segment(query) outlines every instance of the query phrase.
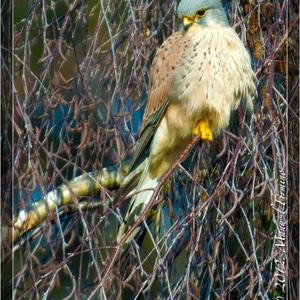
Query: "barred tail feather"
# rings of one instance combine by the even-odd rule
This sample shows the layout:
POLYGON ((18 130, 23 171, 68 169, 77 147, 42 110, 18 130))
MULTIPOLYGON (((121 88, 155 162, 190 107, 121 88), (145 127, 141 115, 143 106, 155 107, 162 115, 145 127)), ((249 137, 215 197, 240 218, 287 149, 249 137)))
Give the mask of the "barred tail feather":
MULTIPOLYGON (((146 166, 134 194, 131 199, 127 213, 125 217, 124 222, 120 227, 117 237, 117 240, 119 243, 128 230, 139 218, 143 214, 144 210, 149 203, 155 190, 158 185, 159 181, 157 179, 153 179, 149 176, 148 169, 148 161, 146 166)), ((130 243, 140 230, 140 225, 134 231, 128 238, 126 241, 126 245, 130 243)))

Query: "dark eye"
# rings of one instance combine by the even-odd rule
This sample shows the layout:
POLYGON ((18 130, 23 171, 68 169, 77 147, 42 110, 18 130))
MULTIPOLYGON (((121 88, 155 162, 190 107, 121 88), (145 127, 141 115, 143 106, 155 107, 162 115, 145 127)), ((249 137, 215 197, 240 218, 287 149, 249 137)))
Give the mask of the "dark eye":
POLYGON ((197 11, 196 15, 199 17, 203 17, 206 13, 206 10, 202 9, 198 11, 197 11))

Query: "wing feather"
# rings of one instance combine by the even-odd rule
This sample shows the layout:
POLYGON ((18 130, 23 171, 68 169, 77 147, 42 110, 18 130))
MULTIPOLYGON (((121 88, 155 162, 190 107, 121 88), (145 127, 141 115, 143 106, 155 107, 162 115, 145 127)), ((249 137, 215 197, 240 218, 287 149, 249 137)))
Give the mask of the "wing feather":
POLYGON ((159 124, 168 106, 171 101, 170 94, 172 87, 174 75, 176 71, 176 66, 178 66, 183 47, 182 38, 182 33, 178 31, 169 37, 161 46, 158 50, 155 56, 151 67, 150 76, 150 85, 148 95, 148 99, 141 128, 139 142, 136 148, 129 170, 129 173, 136 168, 148 155, 151 142, 157 127, 159 124))
POLYGON ((134 155, 129 168, 129 174, 127 179, 121 186, 115 197, 115 203, 121 198, 127 195, 138 183, 143 172, 144 164, 145 160, 149 155, 150 148, 152 140, 157 128, 167 109, 169 104, 172 100, 170 97, 174 76, 183 49, 182 34, 180 31, 176 32, 167 39, 158 50, 153 61, 150 72, 150 83, 147 103, 140 132, 139 142, 135 150, 134 155))
POLYGON ((170 92, 172 88, 173 81, 177 66, 179 65, 179 61, 183 50, 184 45, 182 41, 183 40, 183 36, 181 32, 177 31, 166 40, 161 46, 158 50, 154 58, 151 69, 150 74, 150 85, 148 93, 148 99, 147 104, 145 110, 141 132, 143 132, 144 127, 146 127, 148 123, 150 116, 154 114, 157 110, 158 111, 165 101, 170 101, 170 92))

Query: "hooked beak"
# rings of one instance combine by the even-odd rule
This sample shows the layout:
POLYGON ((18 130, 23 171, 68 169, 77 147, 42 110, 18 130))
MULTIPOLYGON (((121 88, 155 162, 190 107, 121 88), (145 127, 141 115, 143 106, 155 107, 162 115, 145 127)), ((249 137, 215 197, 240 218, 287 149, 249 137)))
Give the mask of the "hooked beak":
POLYGON ((194 23, 194 19, 186 16, 184 16, 183 18, 182 16, 182 21, 184 29, 186 30, 194 23))

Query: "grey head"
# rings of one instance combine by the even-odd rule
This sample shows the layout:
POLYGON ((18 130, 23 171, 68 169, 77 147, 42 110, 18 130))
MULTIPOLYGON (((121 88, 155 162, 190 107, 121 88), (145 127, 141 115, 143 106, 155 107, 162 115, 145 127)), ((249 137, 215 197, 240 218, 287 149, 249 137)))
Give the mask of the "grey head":
POLYGON ((181 0, 177 8, 177 13, 179 17, 183 20, 184 27, 186 31, 194 22, 202 26, 217 25, 225 26, 229 26, 228 20, 223 6, 220 0, 181 0))

